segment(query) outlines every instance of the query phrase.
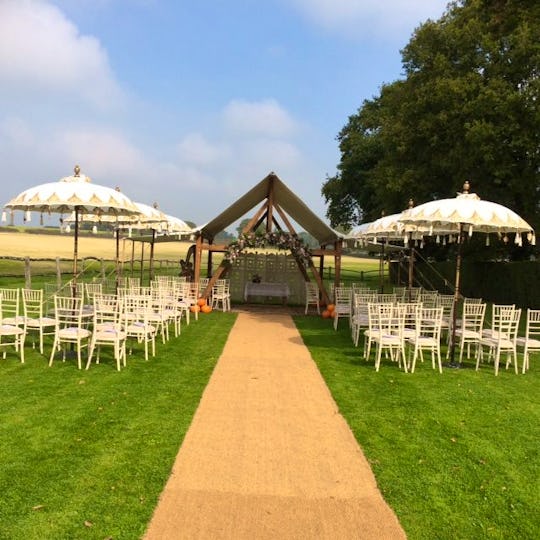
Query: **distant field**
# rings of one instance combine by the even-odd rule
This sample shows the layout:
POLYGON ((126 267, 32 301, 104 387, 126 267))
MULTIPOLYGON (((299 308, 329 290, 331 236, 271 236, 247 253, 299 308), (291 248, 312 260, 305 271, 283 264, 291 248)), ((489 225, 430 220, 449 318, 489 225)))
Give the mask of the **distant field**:
MULTIPOLYGON (((56 235, 1 232, 0 237, 0 257, 10 256, 15 257, 46 258, 72 258, 74 246, 73 235, 69 234, 56 235)), ((80 258, 94 257, 114 260, 115 254, 115 238, 93 237, 79 237, 78 248, 80 258)), ((165 259, 180 259, 185 257, 191 243, 178 241, 155 244, 155 257, 165 259)), ((125 258, 130 258, 132 244, 130 240, 121 240, 120 248, 124 250, 125 258)), ((140 244, 136 243, 135 248, 136 258, 140 258, 140 244)), ((150 249, 146 245, 145 250, 150 249)))

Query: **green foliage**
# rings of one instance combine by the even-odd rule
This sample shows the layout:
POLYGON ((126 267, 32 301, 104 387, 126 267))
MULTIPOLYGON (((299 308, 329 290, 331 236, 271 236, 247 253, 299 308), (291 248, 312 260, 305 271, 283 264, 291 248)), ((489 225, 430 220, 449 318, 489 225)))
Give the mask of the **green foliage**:
POLYGON ((157 355, 146 362, 140 346, 128 359, 128 367, 117 373, 111 354, 104 348, 99 366, 94 363, 88 371, 78 371, 74 361, 56 362, 49 369, 46 359, 28 347, 24 365, 13 352, 0 362, 0 453, 3 457, 0 472, 0 538, 35 540, 70 538, 105 539, 134 539, 142 536, 170 472, 175 457, 235 318, 233 314, 213 313, 183 327, 181 337, 157 346, 157 355))
MULTIPOLYGON (((535 261, 501 262, 485 261, 470 261, 466 260, 462 262, 460 290, 464 296, 479 297, 489 302, 501 304, 515 304, 520 307, 527 308, 540 309, 540 264, 535 261)), ((417 271, 428 283, 441 292, 447 294, 453 292, 455 277, 455 262, 451 261, 428 264, 418 263, 417 271)))
POLYGON ((477 373, 468 361, 461 370, 443 369, 443 374, 433 371, 429 360, 419 364, 414 374, 405 374, 389 359, 384 359, 379 373, 374 371, 373 358, 368 363, 363 359, 362 348, 353 347, 348 326, 342 325, 336 333, 326 320, 315 317, 295 317, 295 322, 337 404, 368 459, 384 497, 397 514, 409 539, 535 539, 540 531, 538 470, 539 466, 538 441, 540 434, 540 403, 537 389, 540 376, 540 354, 532 358, 531 369, 525 376, 504 370, 495 378, 492 366, 483 365, 477 373))
POLYGON ((364 102, 358 113, 350 117, 338 138, 342 156, 336 177, 327 179, 322 191, 329 206, 328 216, 333 224, 375 220, 383 209, 387 214, 403 210, 407 200, 412 197, 418 204, 435 198, 453 197, 466 179, 471 180, 473 190, 482 197, 511 207, 534 226, 540 225, 537 212, 540 200, 540 135, 538 129, 540 122, 539 96, 540 84, 540 3, 521 0, 489 2, 482 0, 465 0, 450 4, 448 10, 439 20, 426 22, 417 29, 402 53, 405 78, 383 86, 379 96, 364 102))

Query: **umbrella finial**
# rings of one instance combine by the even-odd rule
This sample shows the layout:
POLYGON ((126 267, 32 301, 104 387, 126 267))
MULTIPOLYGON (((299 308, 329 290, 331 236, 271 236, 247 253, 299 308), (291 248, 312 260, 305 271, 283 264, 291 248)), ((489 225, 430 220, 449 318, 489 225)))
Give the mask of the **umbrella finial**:
POLYGON ((466 180, 463 185, 463 193, 467 194, 468 193, 469 193, 470 188, 470 184, 468 180, 466 180))
POLYGON ((408 208, 410 209, 414 207, 414 201, 411 197, 408 202, 408 208))
POLYGON ((80 175, 80 167, 77 163, 74 168, 74 176, 79 177, 80 175))
POLYGON ((154 202, 153 204, 153 208, 156 209, 160 208, 159 207, 159 206, 157 202, 154 202))

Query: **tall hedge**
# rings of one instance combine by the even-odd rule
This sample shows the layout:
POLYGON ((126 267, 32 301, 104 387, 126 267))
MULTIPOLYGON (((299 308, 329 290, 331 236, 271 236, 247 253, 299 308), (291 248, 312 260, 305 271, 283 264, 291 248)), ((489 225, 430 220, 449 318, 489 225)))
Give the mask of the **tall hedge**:
MULTIPOLYGON (((540 309, 540 262, 532 261, 502 262, 468 261, 464 260, 462 266, 460 290, 464 296, 480 297, 487 301, 495 303, 514 303, 520 307, 540 309)), ((424 263, 418 263, 416 267, 415 280, 427 288, 428 284, 443 293, 447 294, 452 292, 455 279, 455 262, 439 262, 430 264, 424 263)))

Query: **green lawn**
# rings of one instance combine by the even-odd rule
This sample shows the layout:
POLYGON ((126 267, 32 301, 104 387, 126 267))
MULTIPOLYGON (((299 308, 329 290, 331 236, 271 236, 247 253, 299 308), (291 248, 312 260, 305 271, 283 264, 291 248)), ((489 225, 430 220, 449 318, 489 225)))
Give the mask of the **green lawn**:
POLYGON ((538 452, 540 436, 540 356, 531 358, 531 371, 524 375, 504 370, 495 378, 492 366, 485 366, 477 373, 471 363, 458 370, 444 369, 442 376, 431 369, 431 363, 419 364, 414 374, 404 374, 390 361, 383 361, 379 374, 375 372, 373 360, 366 362, 352 343, 346 323, 341 323, 336 334, 329 321, 315 317, 296 317, 295 321, 338 405, 370 462, 384 497, 396 512, 410 539, 537 539, 540 531, 540 461, 538 452))
POLYGON ((117 373, 112 357, 103 351, 101 365, 92 365, 88 371, 79 371, 74 360, 55 363, 50 369, 45 358, 28 348, 24 366, 12 352, 0 363, 0 539, 135 539, 143 534, 171 468, 174 459, 235 318, 233 314, 214 313, 199 316, 199 321, 183 326, 181 336, 165 344, 157 343, 157 356, 145 363, 142 350, 128 357, 128 368, 117 373))

